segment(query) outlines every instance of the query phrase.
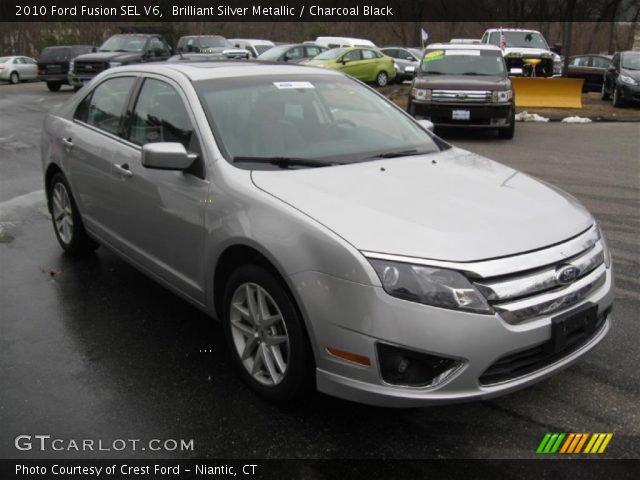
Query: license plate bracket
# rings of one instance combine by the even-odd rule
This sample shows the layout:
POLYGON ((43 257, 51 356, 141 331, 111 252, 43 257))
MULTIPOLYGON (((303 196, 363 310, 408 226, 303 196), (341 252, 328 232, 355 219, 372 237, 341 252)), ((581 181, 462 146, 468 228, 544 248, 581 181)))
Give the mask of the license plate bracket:
POLYGON ((597 320, 597 305, 592 304, 588 304, 580 308, 552 318, 552 336, 550 344, 554 353, 559 353, 588 338, 595 332, 597 320))
POLYGON ((452 120, 455 120, 466 121, 470 120, 470 111, 468 110, 454 109, 456 110, 452 110, 452 120))

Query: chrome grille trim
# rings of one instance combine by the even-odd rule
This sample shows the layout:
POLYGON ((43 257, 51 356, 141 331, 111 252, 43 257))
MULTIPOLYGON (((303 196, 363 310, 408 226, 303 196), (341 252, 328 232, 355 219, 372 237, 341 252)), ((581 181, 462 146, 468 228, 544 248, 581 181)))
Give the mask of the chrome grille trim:
POLYGON ((483 102, 481 103, 491 102, 492 98, 492 92, 484 90, 432 90, 432 101, 439 102, 437 101, 446 102, 467 102, 471 103, 476 102, 483 102))
POLYGON ((557 267, 561 265, 572 265, 580 270, 578 278, 585 276, 598 266, 604 263, 604 249, 602 243, 598 242, 592 247, 578 256, 549 267, 523 275, 510 276, 506 278, 486 281, 473 282, 480 292, 491 302, 498 302, 531 295, 558 287, 565 287, 556 278, 557 267))
POLYGON ((461 262, 438 260, 382 253, 371 251, 361 251, 363 255, 368 258, 393 261, 456 270, 466 274, 472 279, 483 279, 518 273, 564 262, 568 259, 580 254, 593 247, 599 241, 599 235, 595 224, 568 241, 543 249, 527 253, 489 260, 466 262, 461 262))
POLYGON ((589 274, 583 277, 572 284, 562 289, 544 293, 509 303, 505 303, 493 306, 500 315, 502 319, 511 324, 517 324, 536 317, 568 308, 578 303, 591 293, 604 284, 606 280, 606 268, 603 263, 589 274))

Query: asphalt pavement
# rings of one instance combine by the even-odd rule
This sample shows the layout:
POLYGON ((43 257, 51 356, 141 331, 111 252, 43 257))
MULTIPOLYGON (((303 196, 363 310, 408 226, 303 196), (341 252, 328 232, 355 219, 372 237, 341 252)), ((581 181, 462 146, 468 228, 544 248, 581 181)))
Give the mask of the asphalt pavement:
POLYGON ((39 148, 41 125, 45 112, 65 102, 73 93, 68 89, 53 94, 44 84, 35 83, 17 86, 0 85, 0 458, 115 458, 126 457, 205 458, 536 458, 535 449, 546 432, 614 432, 606 458, 640 458, 640 281, 640 123, 558 124, 517 124, 515 140, 502 140, 485 133, 447 134, 446 140, 558 185, 580 199, 601 222, 613 254, 617 278, 612 331, 602 343, 572 367, 532 387, 498 399, 456 405, 400 410, 369 407, 317 394, 298 406, 278 407, 265 402, 248 390, 233 372, 220 326, 103 248, 86 259, 67 258, 57 245, 45 207, 39 148), (71 439, 92 439, 113 447, 115 439, 139 439, 138 450, 77 452, 66 448, 62 451, 16 450, 14 440, 17 435, 47 435, 65 440, 57 446, 68 446, 71 439), (154 451, 144 447, 149 439, 193 440, 193 450, 154 451))

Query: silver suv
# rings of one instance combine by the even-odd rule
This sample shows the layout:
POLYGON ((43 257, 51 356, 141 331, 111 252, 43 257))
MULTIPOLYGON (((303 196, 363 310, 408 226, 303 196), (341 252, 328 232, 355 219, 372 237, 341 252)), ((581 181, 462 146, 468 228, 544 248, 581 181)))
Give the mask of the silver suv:
POLYGON ((235 365, 246 382, 263 396, 278 402, 298 398, 311 386, 332 395, 379 406, 407 406, 485 398, 523 388, 569 365, 601 341, 609 329, 613 279, 610 256, 599 226, 577 200, 556 188, 496 162, 449 145, 376 92, 340 72, 301 66, 217 62, 192 63, 121 66, 102 73, 58 111, 45 117, 42 145, 44 179, 56 237, 67 254, 85 253, 103 245, 222 323, 235 365))

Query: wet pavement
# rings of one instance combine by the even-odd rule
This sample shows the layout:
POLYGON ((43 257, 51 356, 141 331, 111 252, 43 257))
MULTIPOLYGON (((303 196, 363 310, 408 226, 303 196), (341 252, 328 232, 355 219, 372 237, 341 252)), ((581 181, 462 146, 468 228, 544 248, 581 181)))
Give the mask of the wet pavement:
POLYGON ((494 400, 441 407, 401 410, 367 407, 315 393, 302 405, 283 408, 264 402, 245 387, 232 370, 220 326, 103 248, 84 260, 65 257, 56 242, 43 201, 38 137, 44 112, 66 100, 72 92, 49 93, 43 83, 0 87, 0 457, 114 458, 118 457, 319 458, 429 458, 452 457, 531 458, 545 432, 614 432, 606 457, 640 458, 640 347, 639 289, 640 248, 640 124, 596 124, 588 125, 534 124, 518 125, 515 141, 504 141, 482 133, 450 134, 446 138, 453 143, 498 160, 559 185, 580 199, 601 222, 613 252, 617 280, 613 327, 607 339, 574 366, 531 388, 494 400), (19 451, 13 446, 16 435, 46 435, 65 440, 57 446, 68 447, 70 440, 91 439, 109 448, 115 439, 140 439, 136 451, 41 450, 34 440, 33 450, 19 451), (193 440, 193 450, 150 451, 148 441, 154 439, 193 440))

